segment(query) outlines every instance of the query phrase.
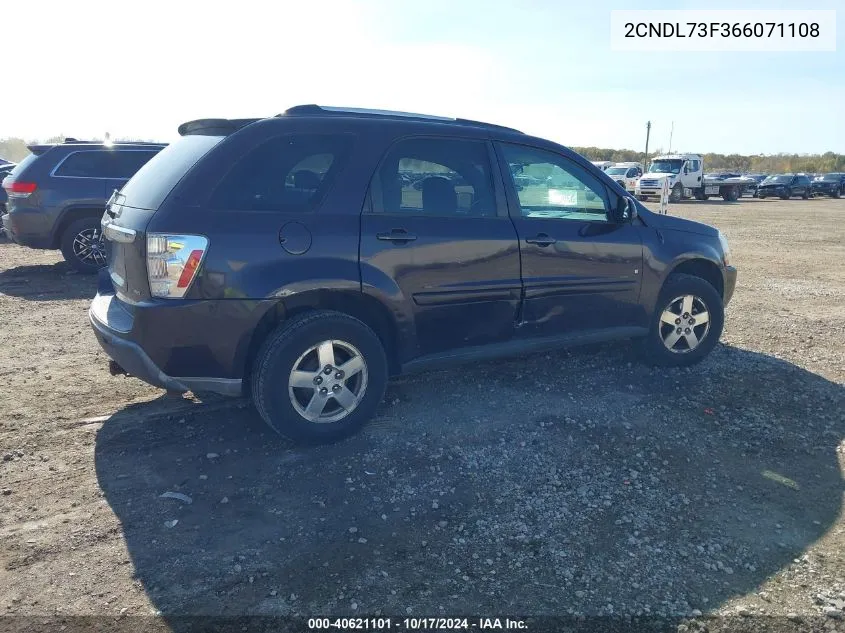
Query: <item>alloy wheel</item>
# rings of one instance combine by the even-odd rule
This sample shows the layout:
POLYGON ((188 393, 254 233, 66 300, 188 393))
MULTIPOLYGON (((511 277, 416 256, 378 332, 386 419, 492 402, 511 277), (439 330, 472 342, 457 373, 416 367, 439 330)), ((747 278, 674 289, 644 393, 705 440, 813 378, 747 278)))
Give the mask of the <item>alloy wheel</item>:
POLYGON ((366 392, 368 377, 367 364, 359 350, 349 343, 339 340, 326 340, 310 348, 297 359, 290 374, 288 387, 291 404, 302 417, 314 423, 331 423, 340 421, 346 417, 360 404, 366 392))
POLYGON ((73 244, 73 255, 81 262, 94 266, 101 267, 106 265, 106 255, 102 232, 95 228, 89 228, 81 231, 74 237, 73 244))
POLYGON ((660 336, 666 348, 673 353, 688 353, 697 349, 707 336, 710 329, 710 316, 706 305, 700 297, 693 295, 684 295, 675 298, 669 302, 661 314, 660 321, 660 336))

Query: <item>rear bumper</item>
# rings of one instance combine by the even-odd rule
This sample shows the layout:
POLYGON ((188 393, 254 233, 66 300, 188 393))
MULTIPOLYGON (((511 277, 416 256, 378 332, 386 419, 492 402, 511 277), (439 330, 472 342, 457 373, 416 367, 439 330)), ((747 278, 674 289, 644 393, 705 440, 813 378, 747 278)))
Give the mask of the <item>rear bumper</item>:
POLYGON ((725 279, 723 303, 726 307, 733 296, 735 290, 737 277, 737 269, 732 266, 727 266, 725 270, 725 279))
MULTIPOLYGON (((137 332, 150 330, 144 327, 137 327, 137 317, 115 295, 101 290, 94 299, 89 309, 89 320, 98 343, 113 361, 126 373, 157 387, 180 392, 191 391, 197 393, 209 392, 237 397, 242 395, 243 382, 241 378, 206 376, 172 376, 165 372, 146 351, 142 342, 138 340, 137 332)), ((167 339, 168 333, 152 331, 151 336, 167 339)), ((198 368, 207 356, 201 352, 196 362, 198 368)), ((163 340, 162 344, 168 344, 169 340, 163 340)), ((161 310, 172 310, 162 306, 161 310)))
POLYGON ((44 219, 41 213, 22 213, 9 211, 2 216, 2 226, 8 238, 19 245, 41 249, 48 249, 52 248, 50 233, 43 230, 44 219))

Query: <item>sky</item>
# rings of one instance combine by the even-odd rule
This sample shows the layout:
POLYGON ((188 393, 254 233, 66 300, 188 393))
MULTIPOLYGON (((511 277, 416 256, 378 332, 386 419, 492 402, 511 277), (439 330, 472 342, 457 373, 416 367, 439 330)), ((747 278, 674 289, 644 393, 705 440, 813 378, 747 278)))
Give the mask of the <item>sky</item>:
POLYGON ((698 52, 621 52, 610 50, 610 10, 631 8, 631 2, 554 0, 397 0, 197 2, 193 0, 60 0, 28 0, 4 3, 0 48, 6 60, 0 100, 0 136, 41 139, 60 134, 82 138, 103 137, 174 141, 180 122, 205 117, 268 117, 302 103, 398 110, 477 119, 505 125, 567 145, 644 150, 646 121, 652 121, 651 149, 668 149, 671 129, 673 151, 747 154, 845 152, 845 0, 783 1, 774 0, 638 1, 636 9, 837 9, 837 50, 833 52, 698 52))

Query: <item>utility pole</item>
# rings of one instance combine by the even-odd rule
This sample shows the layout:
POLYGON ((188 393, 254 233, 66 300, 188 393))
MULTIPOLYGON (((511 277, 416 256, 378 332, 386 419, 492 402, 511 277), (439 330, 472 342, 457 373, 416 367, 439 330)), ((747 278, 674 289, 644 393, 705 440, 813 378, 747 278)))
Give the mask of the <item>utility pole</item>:
POLYGON ((672 141, 674 126, 674 121, 672 121, 671 126, 670 132, 669 147, 669 153, 671 153, 672 149, 672 141))
POLYGON ((647 164, 648 158, 648 152, 649 140, 650 136, 651 122, 647 120, 646 129, 647 132, 646 136, 645 153, 643 164, 645 169, 647 167, 646 162, 647 164))

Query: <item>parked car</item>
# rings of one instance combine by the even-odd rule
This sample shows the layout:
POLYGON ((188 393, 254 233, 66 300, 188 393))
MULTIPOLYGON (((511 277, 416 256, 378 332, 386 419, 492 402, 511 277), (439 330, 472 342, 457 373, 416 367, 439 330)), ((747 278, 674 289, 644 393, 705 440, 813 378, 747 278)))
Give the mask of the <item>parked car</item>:
MULTIPOLYGON (((7 176, 15 166, 15 164, 7 161, 4 161, 0 166, 0 183, 7 176)), ((5 190, 0 187, 0 219, 6 212, 6 205, 8 197, 5 190)), ((2 221, 0 221, 0 235, 6 233, 2 227, 2 221)))
POLYGON ((133 375, 154 385, 178 391, 250 394, 259 414, 275 431, 304 440, 332 440, 353 432, 375 413, 389 376, 453 362, 477 363, 494 357, 541 352, 565 345, 637 337, 649 362, 674 367, 700 362, 717 344, 736 279, 725 237, 712 226, 649 211, 585 158, 555 143, 495 125, 406 114, 299 106, 264 120, 196 120, 179 126, 180 138, 145 165, 110 202, 102 221, 109 259, 88 314, 97 340, 111 358, 111 373, 133 375), (564 189, 541 183, 518 191, 514 179, 520 174, 555 176, 572 184, 564 189), (419 196, 400 174, 410 167, 428 174, 419 196), (463 199, 445 174, 456 174, 468 183, 463 199))
POLYGON ((799 196, 807 200, 811 194, 811 184, 806 175, 785 174, 769 176, 757 187, 757 197, 763 199, 767 197, 779 197, 783 199, 788 199, 791 197, 799 196))
POLYGON ((79 142, 74 139, 56 145, 29 145, 31 154, 19 163, 1 183, 8 197, 7 212, 1 220, 7 236, 18 244, 38 249, 60 249, 66 261, 79 272, 94 272, 106 264, 100 223, 107 201, 115 189, 120 189, 137 170, 166 145, 155 143, 120 143, 109 145, 93 142, 79 142))
POLYGON ((637 179, 641 177, 643 173, 643 168, 641 163, 635 162, 620 162, 612 165, 603 171, 614 180, 629 192, 634 192, 636 185, 637 179))
POLYGON ((826 195, 835 198, 840 198, 845 192, 845 173, 829 173, 823 175, 817 176, 811 183, 813 195, 826 195))

